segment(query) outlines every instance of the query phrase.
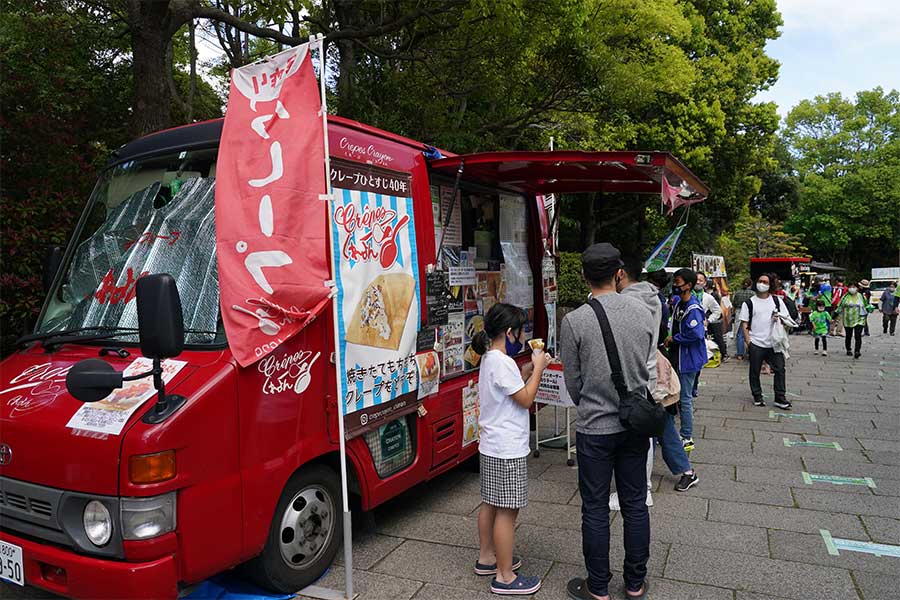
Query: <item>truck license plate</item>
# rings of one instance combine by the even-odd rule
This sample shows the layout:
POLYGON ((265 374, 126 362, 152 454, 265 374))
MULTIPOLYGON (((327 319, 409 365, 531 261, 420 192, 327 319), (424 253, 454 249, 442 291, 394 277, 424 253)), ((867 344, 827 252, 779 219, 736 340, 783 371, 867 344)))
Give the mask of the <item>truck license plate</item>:
POLYGON ((11 582, 24 587, 24 575, 23 552, 21 547, 2 541, 0 541, 0 579, 11 582))

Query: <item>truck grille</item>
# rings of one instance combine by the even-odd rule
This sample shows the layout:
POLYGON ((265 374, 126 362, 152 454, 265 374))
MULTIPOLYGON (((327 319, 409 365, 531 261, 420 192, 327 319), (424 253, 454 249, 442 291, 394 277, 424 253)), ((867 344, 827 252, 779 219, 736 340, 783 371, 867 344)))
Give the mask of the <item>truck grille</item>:
POLYGON ((0 476, 0 516, 27 521, 35 524, 54 529, 60 529, 57 519, 57 512, 62 491, 15 480, 0 476))
POLYGON ((4 492, 0 494, 0 505, 4 505, 24 512, 28 512, 41 517, 48 519, 52 516, 53 511, 53 507, 51 503, 33 498, 29 498, 23 495, 8 492, 4 492))

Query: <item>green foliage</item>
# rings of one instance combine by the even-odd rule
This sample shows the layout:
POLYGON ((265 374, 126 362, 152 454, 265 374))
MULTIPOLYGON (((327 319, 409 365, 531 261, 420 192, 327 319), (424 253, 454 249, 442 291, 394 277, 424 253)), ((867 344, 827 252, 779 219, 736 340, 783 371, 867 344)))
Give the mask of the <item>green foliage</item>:
POLYGON ((803 244, 802 237, 785 232, 782 225, 768 220, 744 207, 740 217, 731 230, 720 235, 715 242, 715 253, 724 257, 731 284, 738 284, 749 275, 749 262, 751 258, 802 256, 808 256, 807 248, 803 244))
POLYGON ((0 86, 0 101, 3 105, 2 186, 2 245, 0 251, 2 262, 0 317, 4 351, 12 339, 28 331, 42 302, 41 281, 42 263, 47 245, 63 245, 92 187, 97 169, 102 165, 111 149, 126 141, 129 113, 130 67, 112 27, 73 6, 66 8, 55 2, 20 2, 4 2, 0 31, 0 57, 5 71, 0 86))
POLYGON ((575 252, 560 252, 560 258, 558 276, 559 305, 573 307, 579 306, 584 303, 590 291, 582 275, 581 253, 575 252))
POLYGON ((870 267, 896 264, 900 243, 900 105, 900 92, 893 90, 887 93, 881 88, 858 93, 855 102, 836 93, 801 102, 787 116, 784 136, 795 154, 801 192, 797 207, 788 220, 786 229, 801 235, 816 257, 830 259, 852 270, 865 271, 870 267))

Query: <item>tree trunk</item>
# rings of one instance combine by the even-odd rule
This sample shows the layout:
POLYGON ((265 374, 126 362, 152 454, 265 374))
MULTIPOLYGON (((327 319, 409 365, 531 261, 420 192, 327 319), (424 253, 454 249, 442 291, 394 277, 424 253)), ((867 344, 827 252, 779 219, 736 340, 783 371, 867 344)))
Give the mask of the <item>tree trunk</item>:
POLYGON ((189 90, 187 104, 187 122, 193 122, 193 118, 194 100, 196 92, 196 62, 197 54, 195 42, 195 22, 192 18, 189 25, 190 45, 189 51, 190 53, 190 69, 189 90))
POLYGON ((168 76, 166 60, 167 50, 171 37, 168 33, 168 2, 136 2, 132 1, 129 8, 133 62, 133 107, 132 130, 135 135, 142 135, 169 127, 171 116, 171 96, 168 84, 168 76))
MULTIPOLYGON (((339 39, 337 43, 339 54, 339 69, 337 85, 338 114, 344 117, 353 118, 353 81, 356 63, 355 54, 355 45, 352 39, 339 39)), ((338 31, 353 28, 356 20, 357 6, 354 0, 335 0, 334 5, 335 16, 338 31)))

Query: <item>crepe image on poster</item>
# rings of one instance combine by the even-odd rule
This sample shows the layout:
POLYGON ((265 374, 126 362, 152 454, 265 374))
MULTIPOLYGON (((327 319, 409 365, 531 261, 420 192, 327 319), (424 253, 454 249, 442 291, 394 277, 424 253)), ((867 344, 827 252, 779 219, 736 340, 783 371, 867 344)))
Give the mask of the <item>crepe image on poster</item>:
POLYGON ((398 350, 415 289, 415 281, 413 277, 404 273, 378 275, 366 288, 352 316, 347 329, 345 341, 361 345, 394 350, 398 350))
POLYGON ((471 340, 479 333, 484 330, 484 320, 482 316, 477 314, 467 318, 465 327, 466 339, 471 340))
POLYGON ((478 417, 476 413, 473 411, 464 414, 464 428, 463 433, 462 446, 465 447, 479 440, 479 432, 478 417))
POLYGON ((440 363, 437 352, 431 351, 422 353, 416 355, 416 361, 419 375, 418 394, 419 399, 438 392, 440 376, 440 363))
POLYGON ((444 354, 443 369, 445 375, 450 375, 462 372, 464 369, 464 363, 463 359, 464 349, 463 345, 454 345, 444 348, 444 354))

